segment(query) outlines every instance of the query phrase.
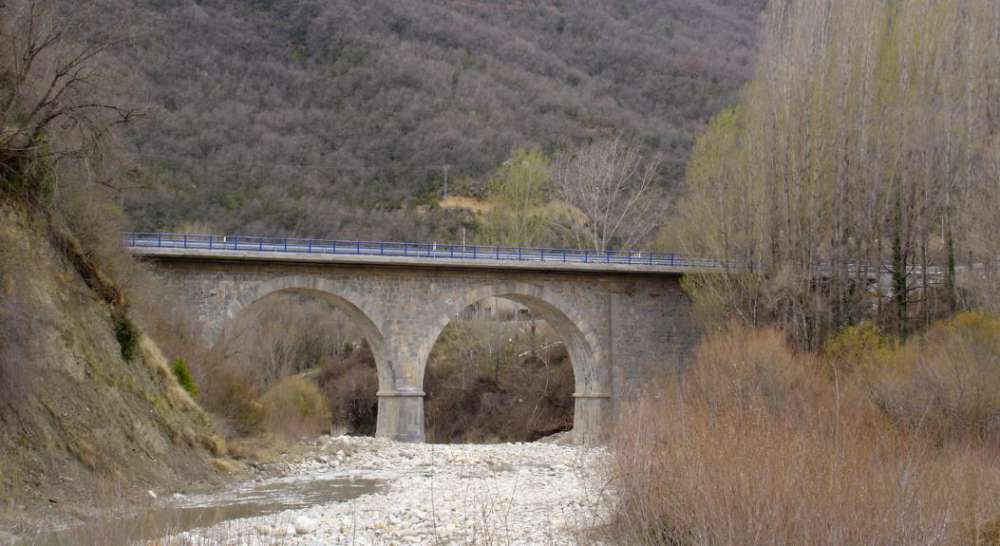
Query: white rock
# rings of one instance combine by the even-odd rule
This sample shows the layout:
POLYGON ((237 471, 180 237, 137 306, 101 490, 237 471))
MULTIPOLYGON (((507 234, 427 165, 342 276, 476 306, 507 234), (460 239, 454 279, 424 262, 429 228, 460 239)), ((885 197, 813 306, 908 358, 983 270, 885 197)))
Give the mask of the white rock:
MULTIPOLYGON (((315 452, 305 458, 287 458, 288 471, 307 488, 311 479, 325 479, 335 467, 335 477, 384 480, 378 491, 349 500, 290 510, 279 516, 256 518, 238 524, 248 545, 293 544, 300 546, 325 544, 358 546, 426 544, 463 544, 485 531, 497 542, 514 546, 541 544, 568 546, 576 542, 570 528, 587 528, 599 523, 603 503, 588 499, 593 484, 601 483, 599 457, 606 456, 604 450, 589 450, 534 444, 478 445, 412 445, 371 438, 336 438, 323 453, 315 452), (252 537, 256 524, 257 538, 252 537)), ((223 525, 190 532, 192 545, 211 544, 223 525)))
POLYGON ((305 516, 300 516, 294 520, 294 528, 295 534, 301 535, 310 533, 314 531, 318 528, 318 522, 305 516))
POLYGON ((294 526, 290 525, 286 526, 277 525, 271 528, 270 535, 276 537, 281 537, 293 535, 295 534, 294 526))
POLYGON ((148 490, 147 493, 152 499, 156 499, 158 498, 155 492, 151 490, 148 490))

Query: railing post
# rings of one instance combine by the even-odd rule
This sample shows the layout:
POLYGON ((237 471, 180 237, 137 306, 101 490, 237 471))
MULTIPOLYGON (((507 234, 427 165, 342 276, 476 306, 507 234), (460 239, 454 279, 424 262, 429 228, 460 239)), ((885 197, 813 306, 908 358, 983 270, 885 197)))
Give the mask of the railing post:
POLYGON ((310 238, 307 242, 308 253, 312 254, 312 241, 310 238))
POLYGON ((611 260, 610 261, 611 256, 611 252, 610 250, 606 250, 606 263, 609 264, 610 264, 611 260))
POLYGON ((584 263, 589 263, 589 250, 585 250, 584 259, 584 263))
POLYGON ((336 254, 337 252, 337 242, 338 241, 334 240, 331 245, 331 252, 332 254, 336 254))
POLYGON ((188 235, 185 233, 183 237, 183 248, 185 248, 186 249, 188 245, 187 244, 188 235))
POLYGON ((404 253, 404 257, 408 256, 408 243, 407 243, 403 242, 405 243, 401 243, 403 247, 404 253))
POLYGON ((239 249, 238 242, 238 236, 234 236, 233 241, 233 250, 235 251, 239 249))
POLYGON ((564 248, 562 251, 562 261, 565 263, 567 260, 567 250, 564 248))
POLYGON ((628 264, 631 265, 632 263, 632 251, 628 251, 628 264))
POLYGON ((210 250, 214 249, 214 235, 209 234, 209 248, 210 250))
POLYGON ((157 233, 157 239, 158 243, 157 245, 158 247, 162 247, 162 233, 157 233))
POLYGON ((385 245, 384 241, 380 241, 380 248, 379 246, 380 251, 380 255, 384 256, 384 245, 385 245))
POLYGON ((288 250, 288 240, 286 237, 283 241, 284 251, 287 252, 288 250))
POLYGON ((496 260, 500 261, 500 247, 498 244, 496 247, 496 260))
POLYGON ((522 251, 522 247, 518 247, 518 259, 519 261, 523 260, 522 251))
POLYGON ((473 259, 477 259, 477 256, 478 246, 473 246, 473 259))
POLYGON ((360 241, 356 241, 356 254, 359 255, 361 254, 361 243, 360 241))
POLYGON ((545 252, 544 248, 540 250, 540 261, 544 262, 545 260, 545 252))
POLYGON ((450 257, 453 258, 454 258, 454 245, 449 245, 450 253, 450 257))

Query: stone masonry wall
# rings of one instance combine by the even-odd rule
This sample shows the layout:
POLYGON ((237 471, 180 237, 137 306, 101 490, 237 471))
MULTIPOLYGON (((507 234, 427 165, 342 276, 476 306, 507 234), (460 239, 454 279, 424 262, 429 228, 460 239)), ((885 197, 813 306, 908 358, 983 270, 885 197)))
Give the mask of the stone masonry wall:
POLYGON ((423 441, 423 375, 428 356, 442 329, 467 306, 488 297, 506 297, 527 306, 549 322, 566 343, 574 368, 577 395, 575 433, 579 442, 597 441, 621 402, 633 396, 655 378, 682 365, 698 335, 691 316, 690 302, 680 287, 679 274, 636 274, 415 267, 350 264, 308 264, 269 261, 160 258, 150 261, 182 304, 204 322, 207 339, 214 341, 231 318, 256 301, 276 291, 307 292, 326 299, 351 316, 365 334, 375 354, 379 375, 379 435, 412 441, 423 441))

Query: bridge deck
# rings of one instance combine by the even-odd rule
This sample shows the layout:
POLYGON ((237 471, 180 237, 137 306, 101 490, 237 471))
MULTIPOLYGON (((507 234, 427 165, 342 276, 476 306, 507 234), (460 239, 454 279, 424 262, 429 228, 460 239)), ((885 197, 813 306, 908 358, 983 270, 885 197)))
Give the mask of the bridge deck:
POLYGON ((443 244, 320 240, 311 239, 152 233, 131 233, 124 236, 125 244, 135 255, 152 258, 197 259, 298 263, 363 264, 391 266, 569 271, 628 274, 682 274, 720 268, 719 263, 711 260, 693 260, 674 254, 639 252, 598 252, 591 250, 534 248, 443 244))

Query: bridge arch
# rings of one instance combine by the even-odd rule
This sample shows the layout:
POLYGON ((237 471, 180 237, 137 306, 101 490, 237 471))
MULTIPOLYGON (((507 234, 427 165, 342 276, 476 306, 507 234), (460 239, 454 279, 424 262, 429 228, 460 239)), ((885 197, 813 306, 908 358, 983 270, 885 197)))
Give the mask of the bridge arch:
POLYGON ((373 313, 365 310, 358 304, 364 300, 357 294, 337 283, 331 282, 319 277, 293 276, 295 277, 283 277, 250 285, 240 291, 237 296, 230 301, 225 310, 225 321, 230 321, 239 315, 245 308, 258 302, 269 296, 280 293, 305 294, 327 302, 346 315, 361 332, 371 349, 375 360, 378 377, 379 390, 393 391, 395 379, 388 343, 382 331, 371 317, 373 313))
POLYGON ((561 294, 532 283, 518 282, 510 282, 475 287, 455 296, 445 298, 441 310, 434 316, 428 318, 428 333, 417 351, 417 376, 422 386, 431 351, 447 325, 457 318, 469 306, 489 298, 500 298, 513 301, 526 307, 549 324, 566 345, 573 371, 575 388, 574 434, 578 442, 585 443, 596 441, 603 435, 604 418, 610 402, 610 373, 604 364, 606 360, 601 351, 602 343, 597 329, 589 321, 586 314, 561 294))

